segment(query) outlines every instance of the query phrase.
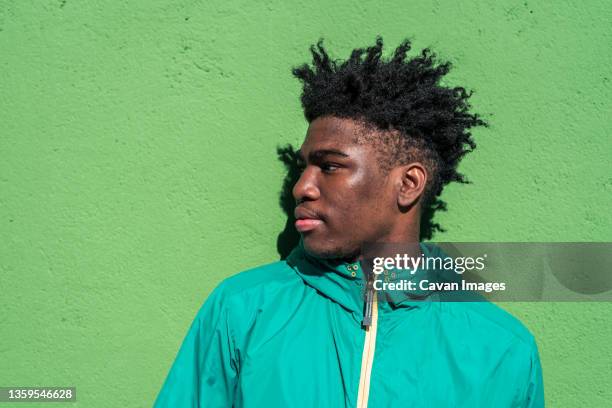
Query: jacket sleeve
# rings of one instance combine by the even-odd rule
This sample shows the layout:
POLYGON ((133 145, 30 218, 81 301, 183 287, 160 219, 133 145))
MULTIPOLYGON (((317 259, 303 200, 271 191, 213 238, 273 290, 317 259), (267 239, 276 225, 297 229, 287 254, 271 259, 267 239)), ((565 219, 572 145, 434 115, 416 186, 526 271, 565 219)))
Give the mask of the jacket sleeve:
POLYGON ((238 374, 238 364, 232 331, 229 322, 221 284, 211 294, 198 313, 189 330, 183 342, 162 388, 154 404, 154 408, 171 408, 229 407, 233 405, 236 382, 238 374))
POLYGON ((529 376, 526 389, 524 404, 522 407, 527 408, 542 408, 545 406, 544 397, 544 390, 542 370, 537 346, 534 339, 532 342, 532 349, 530 357, 530 365, 529 376))

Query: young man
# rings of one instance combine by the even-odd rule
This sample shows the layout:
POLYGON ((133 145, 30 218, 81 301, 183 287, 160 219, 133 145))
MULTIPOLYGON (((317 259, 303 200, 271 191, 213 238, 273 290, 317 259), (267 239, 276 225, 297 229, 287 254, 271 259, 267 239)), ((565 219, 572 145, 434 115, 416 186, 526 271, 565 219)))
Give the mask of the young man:
POLYGON ((469 111, 468 94, 464 89, 441 86, 440 81, 450 68, 448 63, 438 63, 427 49, 411 60, 405 56, 411 45, 405 40, 388 59, 382 57, 382 41, 379 37, 373 47, 355 50, 345 62, 331 61, 321 43, 311 49, 314 63, 295 69, 293 74, 304 83, 302 102, 309 129, 299 152, 304 170, 294 188, 296 224, 302 240, 286 260, 253 269, 228 278, 212 292, 192 324, 154 406, 159 407, 521 407, 543 407, 543 388, 539 356, 533 336, 514 318, 488 302, 437 302, 426 292, 420 301, 403 298, 383 302, 363 300, 366 278, 362 263, 365 242, 418 243, 423 215, 432 208, 446 183, 464 180, 456 169, 461 158, 475 147, 469 129, 485 123, 469 111))

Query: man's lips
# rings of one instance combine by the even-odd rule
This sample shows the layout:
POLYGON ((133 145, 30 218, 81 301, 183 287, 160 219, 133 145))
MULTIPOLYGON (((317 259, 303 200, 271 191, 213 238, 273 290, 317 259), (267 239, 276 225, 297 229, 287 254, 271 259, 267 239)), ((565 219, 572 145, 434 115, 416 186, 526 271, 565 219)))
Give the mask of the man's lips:
POLYGON ((296 228, 298 232, 305 232, 310 231, 314 229, 323 223, 323 221, 319 219, 299 219, 301 220, 296 220, 295 225, 296 228))
POLYGON ((296 207, 294 214, 296 219, 295 226, 298 232, 305 232, 310 231, 321 225, 323 222, 319 215, 315 212, 311 210, 307 209, 303 207, 296 207))

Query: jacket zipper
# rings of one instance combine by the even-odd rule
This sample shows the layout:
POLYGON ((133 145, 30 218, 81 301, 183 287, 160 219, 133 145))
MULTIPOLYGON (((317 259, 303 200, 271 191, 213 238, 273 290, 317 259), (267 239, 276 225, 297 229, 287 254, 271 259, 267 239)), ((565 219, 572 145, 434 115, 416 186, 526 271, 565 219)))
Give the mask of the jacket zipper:
POLYGON ((361 365, 361 369, 358 393, 357 408, 367 408, 370 388, 370 381, 371 373, 375 351, 377 327, 378 313, 377 301, 373 286, 371 279, 368 279, 364 309, 364 315, 362 323, 366 330, 361 365))

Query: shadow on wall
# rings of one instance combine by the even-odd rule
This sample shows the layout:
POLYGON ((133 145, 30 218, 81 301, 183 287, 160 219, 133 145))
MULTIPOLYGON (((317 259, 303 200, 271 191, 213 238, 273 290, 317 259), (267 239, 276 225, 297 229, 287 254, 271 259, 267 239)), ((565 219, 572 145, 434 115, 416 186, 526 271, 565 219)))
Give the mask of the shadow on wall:
POLYGON ((294 247, 298 244, 300 237, 294 225, 295 221, 294 213, 295 201, 292 194, 292 190, 300 175, 300 171, 297 162, 298 155, 296 150, 291 144, 286 146, 277 148, 278 159, 282 162, 285 167, 286 173, 282 184, 282 188, 280 194, 279 203, 287 218, 283 231, 278 234, 277 241, 277 250, 281 260, 285 259, 294 247))
MULTIPOLYGON (((279 201, 281 207, 287 218, 284 229, 279 234, 277 238, 277 251, 281 260, 285 259, 294 247, 298 244, 300 237, 294 226, 295 220, 294 214, 295 202, 292 193, 293 187, 301 175, 297 162, 297 151, 292 145, 288 145, 277 148, 277 152, 278 160, 284 165, 286 172, 282 185, 279 201)), ((435 202, 424 210, 421 221, 421 241, 432 239, 433 234, 437 231, 443 232, 444 231, 439 224, 433 222, 433 218, 436 211, 446 211, 446 204, 442 201, 436 198, 435 202)))

